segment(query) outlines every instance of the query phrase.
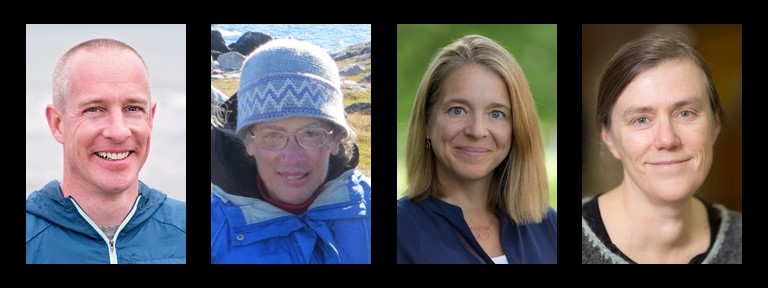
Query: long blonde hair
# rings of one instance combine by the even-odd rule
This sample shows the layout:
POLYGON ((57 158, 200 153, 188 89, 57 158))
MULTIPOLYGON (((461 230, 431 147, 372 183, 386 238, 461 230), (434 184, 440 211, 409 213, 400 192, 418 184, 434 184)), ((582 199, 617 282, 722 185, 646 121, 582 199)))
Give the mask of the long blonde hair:
POLYGON ((537 115, 530 88, 523 72, 514 58, 505 48, 488 38, 478 35, 467 35, 443 48, 435 55, 423 77, 414 102, 408 132, 406 150, 407 178, 409 184, 406 191, 406 196, 413 201, 420 202, 429 196, 440 197, 440 189, 435 170, 435 157, 431 150, 427 148, 426 129, 433 107, 441 95, 442 84, 446 77, 458 68, 468 64, 479 64, 493 71, 503 79, 507 87, 512 108, 512 143, 509 154, 494 171, 489 193, 488 205, 507 214, 517 223, 539 223, 545 216, 548 209, 548 187, 545 168, 543 143, 537 115))

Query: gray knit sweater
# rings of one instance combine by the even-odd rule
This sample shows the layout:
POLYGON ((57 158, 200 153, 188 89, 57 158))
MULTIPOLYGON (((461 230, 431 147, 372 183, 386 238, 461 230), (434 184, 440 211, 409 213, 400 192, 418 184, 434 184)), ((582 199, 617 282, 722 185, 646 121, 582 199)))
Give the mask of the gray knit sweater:
MULTIPOLYGON (((701 264, 742 264, 742 217, 741 213, 731 211, 719 204, 712 204, 719 211, 721 220, 719 230, 712 248, 701 264)), ((582 217, 582 264, 629 264, 625 259, 609 250, 606 246, 595 234, 588 224, 584 217, 582 217)), ((583 198, 582 205, 584 206, 593 197, 583 198)))

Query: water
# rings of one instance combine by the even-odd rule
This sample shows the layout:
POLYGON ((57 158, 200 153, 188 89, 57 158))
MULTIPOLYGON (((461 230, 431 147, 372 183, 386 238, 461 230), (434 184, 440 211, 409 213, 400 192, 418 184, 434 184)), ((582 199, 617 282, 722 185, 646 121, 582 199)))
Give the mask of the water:
POLYGON ((220 31, 227 45, 235 42, 247 31, 266 33, 276 39, 280 39, 287 38, 289 35, 296 39, 307 41, 319 46, 329 52, 355 44, 371 41, 371 24, 213 24, 210 29, 220 31))
POLYGON ((26 25, 26 34, 26 195, 42 187, 53 179, 61 180, 63 173, 63 147, 52 136, 47 123, 44 110, 46 105, 51 102, 51 77, 58 58, 75 45, 84 41, 95 38, 113 38, 130 45, 141 54, 148 66, 152 88, 152 99, 157 102, 157 109, 154 120, 150 154, 139 175, 139 179, 148 185, 165 193, 172 198, 186 202, 186 25, 26 25))

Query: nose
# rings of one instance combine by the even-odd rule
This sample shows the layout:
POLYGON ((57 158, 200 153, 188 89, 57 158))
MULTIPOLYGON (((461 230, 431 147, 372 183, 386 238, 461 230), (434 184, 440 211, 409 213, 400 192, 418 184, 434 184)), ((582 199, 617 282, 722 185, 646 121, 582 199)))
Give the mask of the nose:
POLYGON ((475 138, 483 138, 488 136, 488 130, 483 115, 479 114, 480 113, 476 113, 471 117, 467 117, 467 121, 468 121, 467 125, 464 130, 464 133, 468 136, 475 138))
POLYGON ((131 133, 130 129, 123 114, 122 110, 120 110, 116 113, 109 113, 107 124, 103 131, 103 136, 116 142, 124 142, 130 137, 131 133))
POLYGON ((281 151, 281 160, 287 163, 292 164, 299 164, 305 162, 305 148, 300 145, 297 140, 296 136, 289 136, 285 147, 281 151))
POLYGON ((677 131, 676 132, 677 127, 675 127, 671 120, 667 118, 666 119, 662 117, 659 121, 656 127, 656 133, 654 141, 654 144, 658 150, 673 150, 681 144, 681 141, 677 131))

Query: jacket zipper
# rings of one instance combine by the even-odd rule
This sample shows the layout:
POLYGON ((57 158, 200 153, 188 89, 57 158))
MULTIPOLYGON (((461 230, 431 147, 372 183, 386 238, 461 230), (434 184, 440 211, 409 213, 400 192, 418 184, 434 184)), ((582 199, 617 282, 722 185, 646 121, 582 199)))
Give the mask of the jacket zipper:
POLYGON ((90 218, 79 206, 73 197, 69 196, 68 198, 71 200, 78 212, 95 231, 100 235, 105 242, 108 248, 110 264, 118 264, 117 252, 115 247, 117 238, 119 234, 123 228, 130 220, 135 213, 140 199, 141 195, 140 193, 135 201, 133 206, 127 217, 123 221, 118 228, 113 236, 111 241, 103 232, 90 218))

